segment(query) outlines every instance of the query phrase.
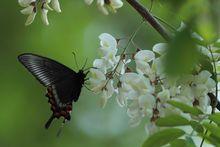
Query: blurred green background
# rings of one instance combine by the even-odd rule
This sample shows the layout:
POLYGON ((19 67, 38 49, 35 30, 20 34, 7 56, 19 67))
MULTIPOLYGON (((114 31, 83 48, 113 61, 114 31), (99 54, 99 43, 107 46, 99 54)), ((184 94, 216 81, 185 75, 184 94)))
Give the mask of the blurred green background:
MULTIPOLYGON (((45 92, 45 88, 38 83, 24 68, 17 60, 17 56, 22 53, 29 52, 34 53, 52 58, 76 70, 72 54, 73 50, 77 55, 77 60, 81 66, 86 57, 90 66, 93 60, 98 57, 97 50, 99 43, 98 36, 103 32, 109 33, 118 38, 128 37, 138 26, 142 19, 126 2, 124 7, 119 10, 118 13, 105 16, 98 11, 95 5, 88 6, 82 1, 68 0, 64 1, 60 1, 62 10, 61 15, 54 12, 49 12, 50 27, 44 26, 40 19, 40 14, 38 14, 33 24, 27 27, 23 26, 27 17, 20 14, 21 8, 15 0, 13 1, 1 1, 0 10, 0 83, 0 147, 40 147, 38 146, 56 147, 62 146, 67 147, 84 147, 88 146, 101 147, 108 147, 112 146, 119 147, 136 147, 140 146, 146 138, 146 135, 143 124, 135 128, 128 126, 128 117, 126 114, 126 110, 119 107, 114 98, 110 99, 108 104, 105 109, 100 108, 99 103, 99 97, 93 94, 84 88, 82 91, 79 101, 73 105, 72 120, 65 127, 60 138, 55 137, 62 120, 55 121, 49 130, 44 130, 44 125, 51 113, 47 100, 44 96, 45 92)), ((148 25, 144 25, 134 41, 143 49, 151 49, 153 44, 164 41, 155 30, 148 25)), ((178 27, 181 18, 175 15, 175 10, 161 3, 157 3, 153 10, 154 13, 160 16, 176 27, 178 27)), ((150 6, 150 0, 143 1, 146 6, 150 6)))

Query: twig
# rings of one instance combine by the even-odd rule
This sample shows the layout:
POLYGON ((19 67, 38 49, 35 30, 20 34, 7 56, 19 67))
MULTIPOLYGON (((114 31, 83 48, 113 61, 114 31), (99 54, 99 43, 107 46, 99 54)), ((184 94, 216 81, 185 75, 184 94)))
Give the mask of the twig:
MULTIPOLYGON (((215 102, 214 102, 215 104, 211 104, 215 106, 212 106, 212 110, 211 114, 214 114, 215 113, 216 101, 217 101, 217 107, 219 103, 217 98, 218 94, 218 83, 216 81, 217 81, 216 76, 217 78, 217 71, 215 62, 213 54, 211 48, 211 46, 207 46, 207 47, 211 54, 213 64, 214 68, 215 80, 216 84, 215 86, 216 86, 215 96, 211 93, 212 94, 208 93, 209 98, 210 96, 211 101, 213 101, 212 99, 214 98, 215 100, 214 99, 215 102)), ((202 147, 205 140, 205 138, 204 136, 201 142, 200 147, 202 147)), ((204 134, 205 137, 208 132, 207 128, 204 134)), ((208 122, 211 124, 212 122, 213 121, 208 122)))
MULTIPOLYGON (((122 56, 128 48, 132 42, 138 31, 141 29, 142 25, 145 21, 143 20, 138 27, 131 35, 128 41, 121 54, 122 56)), ((117 64, 114 69, 111 73, 111 74, 113 77, 116 72, 119 65, 122 60, 123 62, 123 58, 121 56, 117 64)), ((110 80, 112 78, 108 78, 108 80, 106 82, 105 86, 102 88, 105 88, 110 80)))
POLYGON ((151 14, 145 7, 136 0, 126 0, 143 18, 156 30, 157 30, 157 31, 166 41, 170 41, 172 37, 171 36, 168 32, 151 14))
POLYGON ((164 24, 168 27, 173 31, 176 32, 178 30, 176 28, 167 22, 163 19, 155 15, 153 15, 155 18, 164 24))

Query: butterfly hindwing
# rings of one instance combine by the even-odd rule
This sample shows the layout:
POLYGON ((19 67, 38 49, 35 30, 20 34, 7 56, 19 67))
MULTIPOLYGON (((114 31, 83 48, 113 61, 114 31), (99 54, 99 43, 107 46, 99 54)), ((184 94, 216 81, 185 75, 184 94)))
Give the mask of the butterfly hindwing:
POLYGON ((53 94, 55 98, 57 104, 61 106, 66 104, 69 103, 71 103, 74 99, 75 103, 78 99, 81 91, 82 85, 80 82, 80 77, 77 77, 78 75, 74 76, 72 76, 64 78, 63 80, 52 85, 53 94))
POLYGON ((23 54, 18 57, 19 61, 34 75, 39 82, 45 86, 48 86, 52 84, 56 83, 63 79, 65 77, 71 76, 76 74, 76 72, 67 67, 66 66, 59 63, 58 62, 48 58, 33 54, 27 53, 25 54, 23 54))

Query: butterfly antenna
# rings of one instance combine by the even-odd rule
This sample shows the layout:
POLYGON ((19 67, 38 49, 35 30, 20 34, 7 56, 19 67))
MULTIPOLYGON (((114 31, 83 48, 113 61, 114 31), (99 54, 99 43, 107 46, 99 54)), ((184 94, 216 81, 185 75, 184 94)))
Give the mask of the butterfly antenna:
POLYGON ((73 56, 74 56, 74 60, 77 68, 79 71, 79 67, 76 59, 76 55, 75 52, 72 52, 73 56))
POLYGON ((66 121, 65 117, 57 133, 57 137, 60 137, 62 131, 66 121))
POLYGON ((87 57, 86 60, 82 68, 83 71, 87 63, 88 59, 87 57))
POLYGON ((90 70, 91 68, 95 69, 99 69, 96 67, 88 67, 90 68, 86 68, 84 71, 90 70))

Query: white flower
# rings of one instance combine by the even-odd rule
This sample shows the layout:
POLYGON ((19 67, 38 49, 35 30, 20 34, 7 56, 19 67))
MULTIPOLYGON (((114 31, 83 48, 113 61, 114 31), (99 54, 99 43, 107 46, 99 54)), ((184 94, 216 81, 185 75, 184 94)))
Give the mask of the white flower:
POLYGON ((104 14, 107 15, 109 14, 107 8, 106 9, 104 0, 97 0, 97 6, 100 11, 104 14))
MULTIPOLYGON (((144 104, 145 104, 142 98, 143 97, 147 99, 149 105, 149 101, 152 97, 152 94, 150 93, 153 93, 154 89, 151 85, 148 79, 141 75, 134 73, 126 73, 122 75, 120 79, 120 85, 116 92, 117 94, 116 99, 119 105, 119 106, 124 107, 122 106, 127 106, 129 100, 130 101, 135 101, 140 102, 137 109, 138 109, 143 106, 141 105, 144 104)), ((152 107, 151 103, 150 104, 152 107)))
POLYGON ((198 75, 194 75, 182 77, 182 79, 185 79, 185 81, 179 81, 179 82, 181 85, 181 89, 180 93, 181 95, 186 97, 188 101, 188 103, 194 106, 198 106, 200 108, 205 112, 206 112, 207 108, 209 105, 209 100, 207 96, 208 91, 209 92, 213 92, 213 91, 215 88, 215 81, 211 78, 212 74, 207 71, 203 70, 205 71, 201 71, 198 75))
POLYGON ((210 97, 209 99, 208 95, 203 95, 205 96, 198 97, 198 98, 193 101, 197 101, 196 100, 199 102, 197 107, 199 107, 203 112, 207 112, 208 108, 209 105, 210 107, 210 97))
POLYGON ((149 79, 145 77, 142 75, 134 73, 125 73, 125 74, 121 76, 120 80, 122 84, 122 87, 129 91, 130 90, 132 89, 138 96, 141 95, 146 95, 148 93, 153 93, 154 91, 154 89, 150 83, 149 79))
MULTIPOLYGON (((104 12, 102 13, 106 15, 110 14, 108 12, 108 10, 114 11, 112 12, 116 12, 116 9, 118 9, 122 7, 123 6, 123 2, 120 0, 97 0, 97 4, 98 8, 101 12, 104 12)), ((89 5, 93 3, 92 2, 95 0, 85 0, 85 3, 89 5)))
POLYGON ((186 28, 188 26, 183 22, 182 21, 178 29, 176 30, 179 32, 180 32, 186 28))
POLYGON ((41 13, 41 16, 42 20, 45 25, 49 25, 49 22, 47 16, 48 11, 51 10, 49 11, 55 10, 57 12, 61 12, 60 5, 58 0, 47 0, 43 1, 29 0, 18 0, 19 4, 23 7, 25 7, 22 11, 21 9, 21 13, 25 15, 28 15, 28 17, 26 21, 25 25, 30 25, 34 20, 37 12, 38 4, 40 5, 42 15, 41 13), (52 9, 49 5, 51 2, 52 7, 52 9))
POLYGON ((162 87, 162 91, 157 94, 158 99, 159 97, 160 103, 166 103, 169 99, 170 101, 170 91, 169 90, 164 88, 165 87, 162 87))
POLYGON ((26 8, 22 9, 24 10, 21 10, 21 13, 25 15, 28 15, 27 19, 25 23, 25 25, 31 25, 29 24, 33 23, 34 20, 37 12, 36 9, 36 0, 20 0, 18 1, 21 6, 26 8))
POLYGON ((101 100, 101 107, 104 108, 106 104, 108 99, 111 98, 115 91, 114 87, 113 86, 113 80, 109 80, 105 88, 102 89, 101 100))
POLYGON ((155 99, 151 94, 145 94, 147 95, 142 95, 137 98, 138 99, 133 100, 129 100, 127 107, 127 113, 130 118, 129 124, 133 127, 134 127, 140 124, 141 120, 145 117, 149 117, 152 116, 152 110, 155 105, 156 100, 155 99))
POLYGON ((103 72, 105 74, 106 74, 108 69, 111 68, 111 63, 110 65, 109 61, 104 58, 100 59, 95 59, 93 63, 93 67, 97 68, 103 72))
POLYGON ((127 91, 122 88, 118 88, 116 91, 117 94, 116 99, 117 102, 120 107, 124 107, 126 105, 126 101, 127 95, 128 94, 127 91))
POLYGON ((93 0, 84 0, 86 4, 90 5, 91 3, 92 5, 93 0))
POLYGON ((140 74, 144 74, 148 76, 151 74, 151 68, 149 64, 149 63, 139 60, 137 60, 135 61, 136 65, 136 71, 140 74))
MULTIPOLYGON (((155 56, 154 52, 147 50, 141 50, 143 51, 139 51, 135 56, 136 69, 139 74, 143 74, 147 76, 152 82, 156 81, 156 78, 160 77, 161 79, 165 77, 163 61, 164 61, 164 56, 161 56, 157 58, 155 58, 155 56), (151 63, 149 62, 154 61, 151 63)), ((156 46, 154 46, 154 50, 156 50, 156 46)), ((158 52, 162 52, 160 51, 157 49, 158 52)))
POLYGON ((116 73, 116 75, 123 75, 125 72, 125 68, 126 64, 130 63, 132 61, 130 59, 126 60, 127 59, 123 59, 119 61, 118 66, 116 65, 115 64, 114 70, 116 67, 117 66, 116 73))
MULTIPOLYGON (((203 71, 199 64, 194 67, 194 71, 190 74, 183 74, 178 77, 171 77, 167 75, 164 69, 164 62, 168 44, 164 43, 159 43, 153 46, 153 51, 147 50, 142 50, 137 52, 134 57, 134 60, 136 64, 136 71, 129 72, 125 72, 126 66, 131 60, 129 56, 121 55, 117 55, 118 48, 117 47, 117 42, 115 38, 109 34, 104 33, 99 36, 100 40, 100 48, 102 55, 101 59, 96 59, 92 65, 98 69, 91 69, 91 76, 90 81, 94 91, 101 94, 101 103, 104 108, 109 98, 116 94, 116 100, 119 106, 127 109, 127 114, 130 119, 129 124, 134 127, 140 124, 144 118, 148 122, 145 127, 146 131, 151 135, 162 128, 156 126, 155 123, 158 118, 164 117, 175 114, 176 115, 181 115, 189 120, 194 119, 201 119, 201 117, 194 117, 181 111, 181 110, 167 103, 170 100, 172 100, 186 104, 193 107, 197 107, 203 111, 206 114, 210 105, 210 100, 206 93, 215 91, 216 82, 212 78, 213 74, 208 71, 204 70, 203 71), (114 88, 113 81, 118 81, 117 88, 114 88)), ((205 53, 210 57, 210 52, 207 53, 208 49, 201 46, 198 46, 199 51, 205 53)), ((218 49, 212 49, 213 53, 218 52, 218 49)), ((218 62, 219 55, 214 53, 218 62)), ((102 0, 98 2, 106 4, 102 0)), ((87 1, 87 3, 92 3, 92 1, 87 1)))
POLYGON ((97 59, 93 62, 93 66, 98 68, 104 72, 105 73, 107 73, 107 70, 111 68, 116 68, 117 66, 116 72, 120 74, 120 72, 124 72, 124 66, 126 66, 122 63, 118 63, 119 61, 123 62, 122 61, 126 63, 127 65, 128 61, 122 60, 120 60, 120 56, 116 56, 118 50, 117 47, 117 42, 115 38, 111 35, 107 33, 103 33, 99 36, 100 42, 100 48, 99 48, 102 54, 102 55, 101 59, 97 59))
POLYGON ((37 1, 35 0, 18 0, 18 2, 22 7, 26 7, 30 5, 32 3, 37 1))
POLYGON ((110 5, 113 9, 114 10, 122 7, 123 6, 123 2, 120 0, 108 0, 110 1, 110 5))
POLYGON ((159 44, 155 44, 153 47, 153 50, 154 52, 159 54, 160 55, 164 55, 166 53, 168 45, 167 43, 157 43, 159 44))
POLYGON ((35 12, 31 12, 33 13, 29 14, 29 16, 28 16, 26 21, 25 24, 27 26, 33 23, 34 19, 35 19, 36 13, 35 12))
POLYGON ((203 41, 204 40, 198 33, 194 32, 191 34, 192 38, 194 38, 198 40, 203 41))
POLYGON ((113 80, 111 79, 107 79, 104 73, 98 69, 92 69, 94 68, 90 69, 90 71, 91 75, 89 81, 90 79, 90 83, 92 87, 92 89, 91 90, 97 93, 100 93, 101 95, 101 107, 105 107, 106 104, 108 99, 111 98, 115 91, 113 84, 113 80))
POLYGON ((212 58, 210 52, 206 47, 199 45, 197 45, 197 47, 198 51, 207 56, 211 59, 212 58))
POLYGON ((165 66, 164 64, 165 58, 164 56, 161 56, 159 57, 154 60, 153 61, 152 65, 151 66, 151 71, 149 76, 152 81, 155 77, 159 77, 161 79, 165 78, 166 74, 165 73, 164 65, 165 66))
POLYGON ((34 13, 34 9, 35 7, 31 5, 28 6, 22 10, 21 11, 22 14, 27 15, 31 15, 29 14, 34 13))
POLYGON ((48 10, 43 8, 42 11, 42 15, 41 16, 42 20, 45 25, 49 25, 48 17, 47 16, 48 10))
POLYGON ((198 75, 199 76, 195 76, 195 82, 198 83, 202 83, 200 84, 206 83, 206 82, 212 75, 209 71, 203 70, 205 71, 201 71, 198 75))
POLYGON ((152 51, 148 50, 142 50, 136 53, 134 59, 135 57, 136 69, 139 74, 144 74, 148 76, 150 76, 154 75, 154 72, 153 74, 149 63, 150 62, 155 59, 155 55, 152 51))
POLYGON ((145 130, 147 134, 147 136, 149 136, 159 131, 160 130, 162 129, 154 124, 156 123, 148 122, 149 123, 145 124, 145 130))
POLYGON ((91 76, 90 77, 90 83, 93 88, 92 87, 92 91, 97 92, 97 93, 101 92, 106 83, 106 78, 105 74, 98 69, 92 69, 94 68, 90 69, 91 76))
POLYGON ((199 75, 194 76, 194 81, 192 81, 192 85, 191 87, 193 91, 194 97, 195 98, 199 99, 201 97, 205 97, 208 92, 212 92, 212 91, 215 87, 215 81, 212 79, 211 78, 212 74, 207 71, 203 71, 198 74, 199 75))
POLYGON ((103 56, 105 56, 109 54, 109 52, 117 52, 117 42, 115 38, 111 35, 107 33, 101 33, 103 34, 99 35, 100 43, 100 47, 101 45, 100 49, 102 52, 103 56))
POLYGON ((115 38, 111 35, 107 33, 104 33, 99 36, 100 42, 100 49, 104 59, 110 63, 108 64, 112 67, 114 67, 114 65, 118 63, 120 56, 117 56, 116 58, 117 50, 118 52, 117 46, 117 42, 115 38))
POLYGON ((56 12, 60 13, 61 11, 59 0, 52 0, 51 3, 52 7, 56 12))
POLYGON ((136 53, 134 59, 135 57, 135 61, 140 61, 138 60, 145 62, 149 62, 155 59, 155 55, 152 51, 148 50, 141 50, 136 53))

